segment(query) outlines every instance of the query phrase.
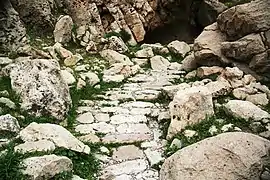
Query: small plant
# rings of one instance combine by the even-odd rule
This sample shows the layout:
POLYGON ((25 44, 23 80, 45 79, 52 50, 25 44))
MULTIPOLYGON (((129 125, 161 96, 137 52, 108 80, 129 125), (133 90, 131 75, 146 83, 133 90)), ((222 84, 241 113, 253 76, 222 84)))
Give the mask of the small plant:
MULTIPOLYGON (((93 153, 89 154, 84 154, 70 150, 69 150, 62 148, 57 148, 53 153, 57 155, 65 156, 72 160, 74 173, 82 178, 85 178, 89 180, 93 180, 97 179, 98 174, 100 169, 99 161, 93 156, 93 153)), ((94 150, 92 149, 91 149, 92 151, 94 150)))

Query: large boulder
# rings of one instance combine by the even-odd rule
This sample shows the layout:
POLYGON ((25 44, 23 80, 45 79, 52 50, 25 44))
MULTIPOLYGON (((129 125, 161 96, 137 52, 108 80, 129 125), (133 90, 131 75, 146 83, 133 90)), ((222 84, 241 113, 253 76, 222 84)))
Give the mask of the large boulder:
POLYGON ((90 153, 90 148, 75 137, 67 130, 61 126, 60 125, 52 124, 38 124, 34 122, 29 125, 24 129, 20 132, 20 137, 23 141, 28 142, 33 142, 41 140, 46 140, 50 141, 54 143, 56 147, 62 147, 68 149, 70 149, 74 151, 81 152, 88 154, 90 153))
POLYGON ((221 48, 222 52, 226 57, 236 59, 234 60, 243 61, 249 62, 254 55, 261 53, 263 53, 266 49, 263 42, 261 37, 260 34, 250 34, 236 41, 230 42, 224 42, 221 44, 221 48))
POLYGON ((269 29, 270 29, 270 1, 268 0, 256 0, 246 4, 236 6, 229 9, 220 14, 217 20, 220 30, 228 35, 231 39, 235 40, 244 36, 248 34, 261 31, 265 31, 269 29))
POLYGON ((182 90, 179 90, 174 97, 173 101, 169 104, 170 111, 171 117, 171 122, 168 131, 167 139, 171 138, 185 128, 186 126, 191 125, 198 123, 203 120, 208 116, 210 116, 214 114, 213 104, 212 99, 212 95, 208 88, 201 86, 197 87, 193 87, 182 90))
POLYGON ((222 54, 221 50, 221 46, 222 42, 226 41, 226 35, 225 35, 218 29, 217 22, 206 27, 205 28, 203 32, 195 39, 194 44, 194 53, 197 64, 211 66, 218 65, 216 66, 221 66, 229 63, 229 60, 222 54))
POLYGON ((64 118, 69 109, 71 102, 68 86, 62 78, 60 71, 60 66, 56 60, 35 59, 33 60, 27 60, 19 61, 13 64, 8 65, 4 70, 6 76, 10 76, 13 90, 20 96, 22 103, 21 108, 29 113, 36 115, 36 116, 49 115, 61 120, 64 118))
POLYGON ((270 141, 267 140, 252 134, 240 132, 232 132, 230 133, 224 133, 201 141, 180 150, 166 160, 162 166, 160 173, 160 180, 186 180, 190 179, 195 180, 215 180, 219 179, 226 180, 238 180, 242 179, 259 180, 264 164, 270 161, 269 156, 270 141))

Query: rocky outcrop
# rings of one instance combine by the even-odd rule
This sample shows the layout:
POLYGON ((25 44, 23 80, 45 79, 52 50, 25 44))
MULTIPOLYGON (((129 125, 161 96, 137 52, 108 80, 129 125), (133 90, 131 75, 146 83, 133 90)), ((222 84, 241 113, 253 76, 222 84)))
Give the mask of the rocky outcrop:
POLYGON ((19 15, 12 6, 12 5, 9 0, 5 0, 0 2, 0 20, 1 18, 0 25, 0 52, 3 51, 12 51, 17 52, 19 47, 25 45, 27 41, 26 36, 26 30, 21 20, 19 15))
POLYGON ((63 120, 65 116, 69 109, 70 103, 71 105, 71 100, 68 87, 62 78, 60 74, 60 68, 58 62, 54 60, 34 59, 36 60, 23 60, 5 67, 5 75, 11 77, 12 87, 21 98, 22 103, 21 108, 26 111, 37 116, 45 115, 49 115, 55 117, 56 119, 63 120))
POLYGON ((269 59, 269 39, 270 19, 270 2, 267 0, 257 0, 244 4, 233 7, 223 12, 218 17, 217 22, 209 27, 216 27, 215 29, 213 28, 206 27, 200 36, 195 41, 194 47, 196 62, 199 64, 203 64, 220 65, 220 62, 224 62, 239 66, 244 70, 249 73, 253 71, 259 74, 258 75, 254 74, 258 79, 269 80, 269 74, 268 72, 270 68, 269 59))
POLYGON ((208 180, 225 179, 235 180, 240 179, 259 179, 264 165, 269 160, 269 156, 268 152, 270 147, 270 142, 267 140, 255 135, 241 132, 236 132, 232 133, 225 133, 199 142, 180 150, 169 158, 165 160, 165 162, 162 166, 160 174, 160 180, 179 180, 190 179, 197 180, 206 179, 208 180))
POLYGON ((228 34, 229 39, 236 40, 244 36, 252 33, 266 31, 270 29, 270 2, 267 0, 257 0, 249 3, 233 7, 227 10, 221 14, 220 15, 217 20, 219 28, 220 28, 222 32, 226 33, 227 36, 228 34))

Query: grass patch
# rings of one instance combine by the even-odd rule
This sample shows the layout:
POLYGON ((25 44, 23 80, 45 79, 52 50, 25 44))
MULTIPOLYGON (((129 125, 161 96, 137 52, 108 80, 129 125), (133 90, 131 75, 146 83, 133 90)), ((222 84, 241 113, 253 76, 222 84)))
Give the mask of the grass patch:
POLYGON ((72 160, 73 166, 73 170, 74 170, 73 174, 75 174, 81 177, 89 180, 93 180, 97 179, 98 174, 100 169, 99 161, 92 155, 92 153, 88 155, 86 154, 79 153, 71 150, 69 150, 62 148, 57 148, 53 153, 57 155, 65 156, 72 160))
POLYGON ((2 153, 0 156, 0 179, 6 180, 13 179, 18 180, 22 180, 27 179, 25 175, 22 174, 21 169, 23 169, 24 168, 20 161, 22 161, 24 157, 23 155, 19 153, 14 151, 15 144, 16 143, 12 142, 6 148, 5 152, 0 152, 2 153))

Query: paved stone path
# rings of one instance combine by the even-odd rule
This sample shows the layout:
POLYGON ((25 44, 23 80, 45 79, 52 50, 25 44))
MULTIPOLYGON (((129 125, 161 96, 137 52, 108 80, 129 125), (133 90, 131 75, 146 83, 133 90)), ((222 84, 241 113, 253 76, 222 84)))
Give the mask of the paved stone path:
MULTIPOLYGON (((163 159, 162 155, 166 141, 159 138, 162 134, 158 122, 162 120, 170 118, 167 105, 155 103, 159 97, 160 92, 164 86, 170 86, 174 80, 182 77, 183 71, 171 71, 161 72, 150 70, 146 70, 141 73, 129 78, 126 83, 119 88, 115 88, 107 92, 103 95, 99 96, 99 100, 94 101, 88 100, 82 100, 82 104, 78 108, 79 115, 77 121, 82 122, 76 126, 75 130, 80 133, 85 134, 102 134, 100 141, 104 143, 118 143, 120 147, 114 148, 113 152, 106 155, 100 155, 96 156, 102 161, 102 174, 100 179, 133 180, 153 180, 158 179, 158 171, 152 167, 158 166, 163 159)), ((104 152, 109 150, 104 147, 104 152)))

